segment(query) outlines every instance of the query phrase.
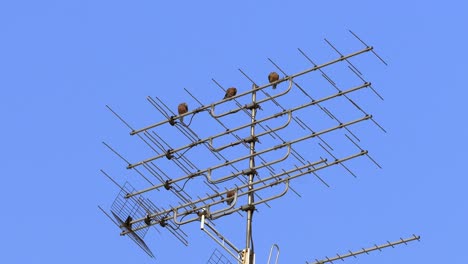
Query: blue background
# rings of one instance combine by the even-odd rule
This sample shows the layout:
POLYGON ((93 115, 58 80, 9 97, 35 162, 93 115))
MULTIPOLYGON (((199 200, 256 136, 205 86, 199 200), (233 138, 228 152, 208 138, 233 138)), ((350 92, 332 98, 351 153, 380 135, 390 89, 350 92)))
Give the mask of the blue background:
MULTIPOLYGON (((113 177, 121 183, 135 176, 100 142, 108 142, 134 161, 147 157, 131 146, 138 141, 128 135, 128 130, 106 108, 107 103, 138 128, 163 119, 146 101, 146 96, 157 96, 174 108, 181 100, 196 105, 182 89, 188 88, 207 104, 224 94, 210 81, 213 77, 226 85, 246 82, 236 69, 243 68, 263 84, 266 74, 274 68, 266 59, 271 57, 291 73, 311 67, 295 48, 302 48, 320 64, 338 56, 322 39, 327 38, 344 53, 358 50, 363 47, 347 30, 352 29, 390 64, 386 67, 368 53, 358 67, 385 98, 383 102, 368 92, 362 102, 387 130, 385 135, 368 123, 369 131, 361 128, 363 145, 384 168, 379 170, 369 162, 353 168, 358 177, 354 178, 344 170, 332 171, 328 188, 315 181, 299 181, 295 185, 302 198, 289 193, 283 198, 272 202, 272 209, 264 207, 254 217, 254 234, 257 263, 266 263, 271 244, 277 243, 281 250, 279 263, 301 263, 418 234, 422 241, 349 260, 346 263, 464 263, 468 220, 466 193, 466 79, 468 5, 462 1, 297 1, 119 1, 16 1, 0 2, 0 160, 4 163, 1 172, 2 181, 0 263, 206 263, 217 245, 200 231, 196 222, 183 229, 189 234, 190 246, 186 248, 163 230, 161 234, 151 230, 146 239, 156 256, 156 261, 150 258, 127 238, 118 236, 119 230, 97 208, 98 203, 107 209, 119 190, 98 171, 110 169, 113 177)), ((234 216, 219 229, 243 248, 245 218, 234 216)), ((340 80, 340 75, 329 72, 333 79, 340 80)))

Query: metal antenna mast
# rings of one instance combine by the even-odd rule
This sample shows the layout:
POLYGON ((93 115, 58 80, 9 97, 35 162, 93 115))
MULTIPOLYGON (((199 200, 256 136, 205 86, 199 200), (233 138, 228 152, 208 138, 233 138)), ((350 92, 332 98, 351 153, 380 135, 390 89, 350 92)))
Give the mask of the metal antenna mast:
MULTIPOLYGON (((205 233, 230 255, 232 262, 216 249, 207 263, 232 263, 255 264, 254 241, 252 235, 253 214, 261 204, 271 208, 270 202, 285 195, 289 190, 302 197, 290 184, 307 175, 316 178, 319 183, 329 187, 325 177, 319 173, 333 167, 341 167, 352 176, 357 177, 346 163, 355 162, 360 157, 366 157, 379 168, 381 167, 361 145, 361 139, 351 129, 370 122, 385 133, 384 128, 351 96, 367 89, 383 101, 383 98, 364 77, 351 60, 366 53, 373 53, 382 63, 387 64, 375 51, 354 33, 349 31, 364 47, 345 56, 329 40, 324 40, 339 57, 318 65, 300 48, 299 53, 313 66, 289 76, 275 61, 268 59, 279 72, 270 72, 267 84, 257 85, 253 78, 240 69, 240 73, 247 79, 252 88, 245 91, 232 87, 226 89, 213 78, 213 82, 225 92, 224 98, 205 105, 185 88, 185 90, 199 107, 184 103, 179 104, 176 113, 159 98, 147 96, 148 102, 166 119, 136 130, 111 108, 107 107, 130 131, 130 135, 137 137, 150 152, 143 160, 131 162, 109 144, 103 144, 121 160, 132 174, 132 183, 115 179, 102 169, 102 174, 118 187, 119 191, 109 210, 98 208, 121 229, 121 235, 129 237, 152 258, 156 256, 144 240, 147 232, 151 227, 166 230, 185 246, 189 245, 188 234, 182 229, 190 223, 199 222, 201 230, 205 233), (238 248, 239 241, 228 239, 217 220, 232 215, 246 216, 245 248, 238 248), (335 82, 324 70, 344 64, 347 76, 345 84, 335 82), (303 84, 315 73, 319 78, 313 89, 303 84), (250 122, 241 122, 243 113, 249 116, 250 122), (216 122, 206 130, 206 122, 216 122), (289 96, 293 96, 294 100, 282 101, 289 96), (322 88, 326 87, 333 89, 332 93, 322 88), (321 152, 311 160, 309 156, 321 152), (340 111, 335 111, 338 104, 340 111), (176 132, 180 137, 174 138, 176 132)), ((315 261, 316 264, 331 262, 421 239, 418 235, 414 237, 382 245, 315 261)), ((277 253, 274 263, 278 263, 280 248, 275 243, 270 250, 269 263, 274 247, 277 253)))
POLYGON ((246 239, 247 258, 251 258, 253 254, 251 250, 252 230, 252 220, 254 208, 254 195, 253 184, 254 178, 255 158, 254 153, 255 155, 255 131, 256 111, 258 106, 256 103, 256 90, 255 92, 256 85, 253 85, 252 98, 251 119, 250 138, 252 139, 250 143, 250 155, 249 167, 250 171, 249 176, 248 197, 247 210, 246 239))

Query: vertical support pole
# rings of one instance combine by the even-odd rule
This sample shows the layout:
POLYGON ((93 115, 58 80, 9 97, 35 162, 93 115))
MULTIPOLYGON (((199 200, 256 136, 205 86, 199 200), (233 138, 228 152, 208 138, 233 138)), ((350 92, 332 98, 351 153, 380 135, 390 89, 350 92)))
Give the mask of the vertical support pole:
MULTIPOLYGON (((254 201, 254 195, 253 188, 252 184, 254 179, 255 173, 253 169, 255 166, 255 160, 254 156, 251 156, 249 162, 250 173, 249 176, 249 183, 248 190, 249 188, 248 201, 247 217, 246 236, 246 248, 247 254, 246 259, 250 259, 246 263, 253 263, 253 256, 254 254, 251 243, 252 239, 252 222, 254 207, 253 205, 254 201)), ((252 93, 251 125, 251 129, 250 155, 255 154, 255 130, 256 110, 257 109, 256 102, 256 91, 254 90, 252 93)), ((254 89, 257 87, 254 83, 251 89, 254 89)))
POLYGON ((205 214, 202 214, 201 216, 201 220, 200 229, 203 230, 204 230, 205 222, 205 214))

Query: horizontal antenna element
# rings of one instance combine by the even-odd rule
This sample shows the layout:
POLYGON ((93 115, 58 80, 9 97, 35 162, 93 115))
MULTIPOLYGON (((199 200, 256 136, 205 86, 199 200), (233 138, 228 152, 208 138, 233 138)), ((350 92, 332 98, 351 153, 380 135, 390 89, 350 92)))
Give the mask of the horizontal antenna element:
POLYGON ((306 260, 306 263, 315 264, 322 264, 332 262, 338 260, 342 260, 349 257, 354 257, 358 255, 366 253, 367 254, 372 251, 379 250, 389 247, 394 247, 395 245, 406 244, 411 241, 420 240, 420 236, 413 235, 413 237, 405 239, 402 239, 402 237, 399 241, 391 242, 386 241, 388 242, 386 244, 378 245, 365 249, 364 248, 360 250, 352 252, 347 253, 342 255, 338 255, 335 257, 330 258, 326 257, 322 260, 317 260, 314 262, 307 262, 306 260))

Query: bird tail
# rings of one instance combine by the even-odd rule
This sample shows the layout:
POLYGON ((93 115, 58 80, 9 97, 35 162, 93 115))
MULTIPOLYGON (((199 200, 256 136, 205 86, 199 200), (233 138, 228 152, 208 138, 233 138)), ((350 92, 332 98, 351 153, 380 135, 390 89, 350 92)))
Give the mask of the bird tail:
POLYGON ((181 116, 180 121, 183 122, 184 117, 182 117, 181 116))
POLYGON ((271 88, 276 89, 277 84, 275 84, 271 86, 273 87, 271 88))

